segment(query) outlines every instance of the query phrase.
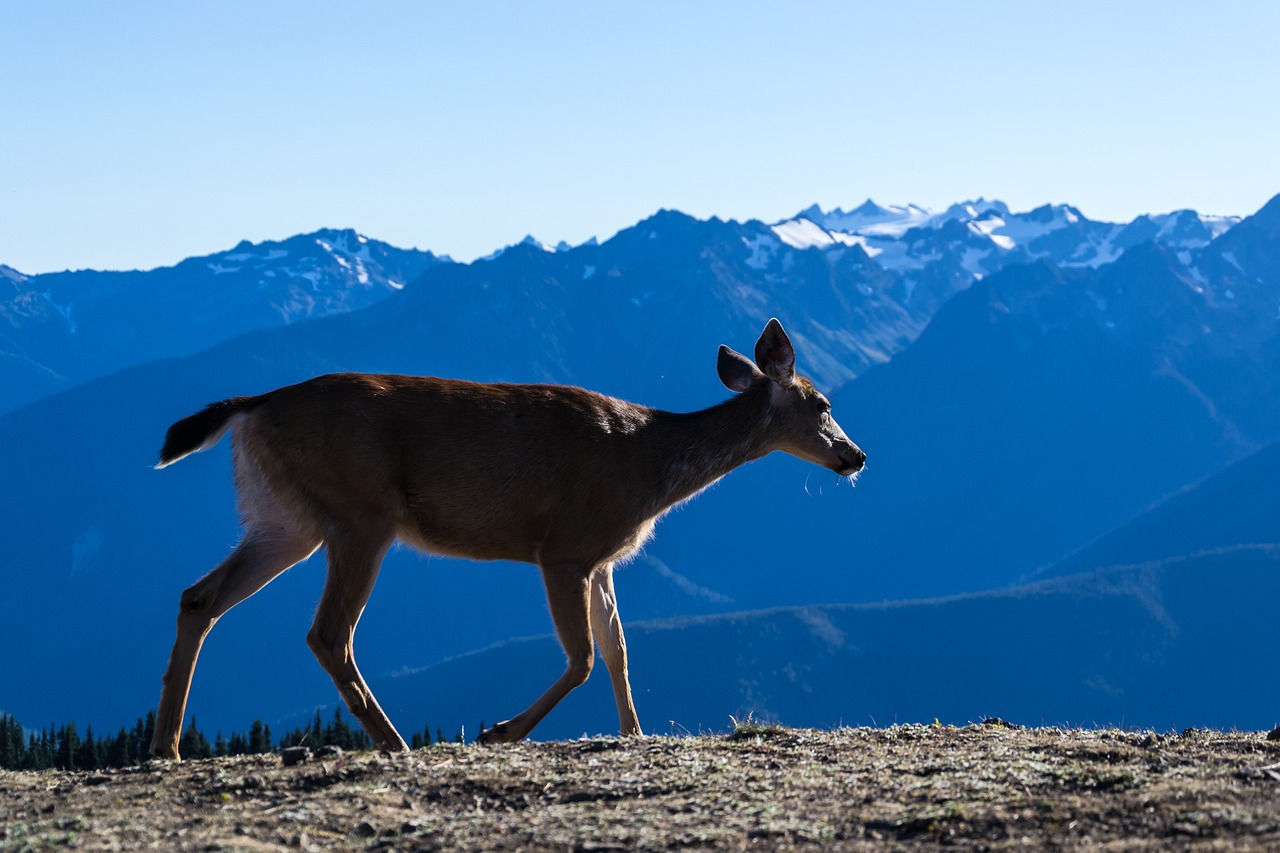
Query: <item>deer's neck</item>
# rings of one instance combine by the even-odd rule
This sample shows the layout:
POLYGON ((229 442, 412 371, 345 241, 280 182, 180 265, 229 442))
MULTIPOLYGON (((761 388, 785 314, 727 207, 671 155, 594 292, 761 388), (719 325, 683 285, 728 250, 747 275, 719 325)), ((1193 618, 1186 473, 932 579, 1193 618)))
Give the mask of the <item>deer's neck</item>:
POLYGON ((741 465, 765 455, 773 449, 769 437, 770 415, 770 384, 762 382, 725 402, 707 409, 690 413, 655 412, 650 425, 652 437, 650 467, 656 485, 657 511, 661 512, 699 492, 741 465))

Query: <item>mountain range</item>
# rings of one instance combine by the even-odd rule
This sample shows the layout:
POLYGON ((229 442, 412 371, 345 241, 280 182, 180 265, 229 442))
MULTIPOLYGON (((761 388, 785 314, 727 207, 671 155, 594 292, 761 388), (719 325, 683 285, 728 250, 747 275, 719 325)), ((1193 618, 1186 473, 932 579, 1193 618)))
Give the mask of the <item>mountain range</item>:
MULTIPOLYGON (((1280 197, 1243 221, 1185 211, 1118 224, 1092 222, 1066 204, 1015 214, 1000 202, 968 202, 939 213, 866 204, 849 212, 812 209, 779 223, 700 220, 665 210, 599 244, 549 247, 530 239, 470 264, 390 248, 351 232, 320 232, 138 273, 66 273, 67 280, 3 271, 0 322, 6 396, 0 407, 0 478, 20 486, 0 525, 8 545, 0 611, 0 643, 35 651, 8 662, 9 684, 48 686, 0 695, 0 706, 29 722, 71 717, 109 726, 133 719, 157 694, 179 592, 224 556, 237 534, 226 444, 158 474, 149 468, 167 424, 209 402, 339 370, 417 373, 490 380, 570 382, 672 410, 698 409, 724 398, 713 364, 718 343, 748 351, 768 316, 780 316, 799 349, 799 368, 831 395, 837 417, 870 458, 856 488, 781 454, 748 466, 665 520, 643 555, 617 575, 624 619, 685 621, 637 630, 667 667, 671 691, 705 670, 678 660, 681 646, 728 655, 744 632, 757 632, 724 673, 855 670, 846 650, 824 658, 783 625, 816 608, 872 659, 889 653, 856 627, 875 612, 875 630, 910 624, 919 667, 967 624, 1024 649, 1043 620, 1117 565, 1159 561, 1184 588, 1213 587, 1199 604, 1216 620, 1251 607, 1251 593, 1230 577, 1266 577, 1274 558, 1239 546, 1274 544, 1275 489, 1265 472, 1279 434, 1280 197), (1257 507, 1259 524, 1238 526, 1225 514, 1202 537, 1163 538, 1212 506, 1257 507), (1178 511, 1201 488, 1232 496, 1178 511), (1029 578, 1050 585, 1010 593, 1029 578), (935 602, 888 607, 882 600, 935 602)), ((473 650, 548 629, 540 582, 529 567, 465 564, 392 552, 358 636, 365 674, 422 671, 391 715, 407 727, 473 711, 455 700, 503 685, 493 716, 530 698, 506 695, 510 655, 473 650)), ((323 573, 314 557, 224 618, 203 652, 190 705, 207 730, 334 702, 333 689, 302 643, 323 573)), ((1168 624, 1128 625, 1130 604, 1081 609, 1073 618, 1115 638, 1114 643, 1055 645, 1052 664, 1078 674, 1059 688, 1013 679, 1018 710, 1052 721, 1132 707, 1131 724, 1255 719, 1207 711, 1203 695, 1159 717, 1149 705, 1068 703, 1064 692, 1094 676, 1111 685, 1139 685, 1141 649, 1168 624), (1115 669, 1086 666, 1099 655, 1111 655, 1115 669)), ((956 685, 886 668, 880 696, 916 696, 910 703, 856 701, 817 677, 784 701, 782 680, 757 705, 795 724, 863 721, 863 713, 939 716, 1013 712, 941 698, 956 685)), ((1239 654, 1238 636, 1196 634, 1197 655, 1239 654)), ((609 731, 611 716, 585 711, 549 726, 609 731)), ((719 725, 713 705, 686 707, 683 725, 719 725)), ((515 667, 549 683, 556 664, 515 667)), ((755 701, 728 690, 724 716, 755 701)), ((1187 593, 1182 621, 1201 618, 1187 593)), ((1264 646, 1277 630, 1252 622, 1264 646)))
POLYGON ((68 271, 29 276, 0 265, 0 388, 0 413, 84 381, 156 359, 192 354, 239 334, 363 308, 400 289, 435 264, 449 261, 425 251, 399 249, 348 230, 324 230, 279 241, 243 242, 225 252, 185 260, 175 266, 145 271, 68 271))
MULTIPOLYGON (((638 713, 651 734, 722 731, 735 719, 799 721, 817 727, 939 721, 957 726, 995 716, 1015 724, 1041 726, 1136 726, 1167 731, 1195 727, 1250 730, 1273 728, 1279 718, 1274 681, 1263 674, 1272 669, 1271 602, 1280 591, 1280 547, 1256 546, 1216 551, 1034 583, 1010 589, 927 600, 871 604, 794 607, 638 623, 628 629, 630 668, 638 713)), ((402 672, 370 684, 392 718, 415 720, 428 708, 429 718, 462 722, 468 728, 507 716, 541 691, 563 660, 554 636, 515 639, 417 671, 402 672)), ((616 714, 608 681, 601 672, 557 707, 537 731, 541 739, 616 733, 616 714)))

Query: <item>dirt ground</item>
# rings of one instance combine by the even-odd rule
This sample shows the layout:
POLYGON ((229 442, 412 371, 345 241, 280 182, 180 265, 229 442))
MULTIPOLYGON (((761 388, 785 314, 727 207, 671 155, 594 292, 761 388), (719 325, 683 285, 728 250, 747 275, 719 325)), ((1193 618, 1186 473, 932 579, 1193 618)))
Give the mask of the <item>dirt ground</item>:
POLYGON ((965 727, 923 726, 822 731, 743 725, 733 735, 582 740, 497 747, 439 745, 402 755, 346 754, 285 766, 277 755, 226 758, 86 773, 0 771, 0 850, 223 850, 330 849, 481 850, 902 849, 954 846, 964 849, 1280 850, 1280 742, 1263 733, 1227 733, 1192 730, 1179 734, 1098 730, 1018 729, 990 723, 965 727))

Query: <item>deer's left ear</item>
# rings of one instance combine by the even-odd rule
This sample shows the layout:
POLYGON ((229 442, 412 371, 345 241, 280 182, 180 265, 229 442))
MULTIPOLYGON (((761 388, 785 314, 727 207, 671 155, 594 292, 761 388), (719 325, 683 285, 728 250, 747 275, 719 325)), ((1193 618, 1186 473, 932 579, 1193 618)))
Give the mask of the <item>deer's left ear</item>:
POLYGON ((795 382, 795 352, 790 340, 777 319, 773 318, 769 321, 756 344, 755 351, 756 363, 766 376, 784 387, 789 386, 795 382))
POLYGON ((751 384, 763 375, 749 359, 722 344, 719 349, 717 368, 718 374, 725 386, 733 391, 741 393, 749 388, 751 384))

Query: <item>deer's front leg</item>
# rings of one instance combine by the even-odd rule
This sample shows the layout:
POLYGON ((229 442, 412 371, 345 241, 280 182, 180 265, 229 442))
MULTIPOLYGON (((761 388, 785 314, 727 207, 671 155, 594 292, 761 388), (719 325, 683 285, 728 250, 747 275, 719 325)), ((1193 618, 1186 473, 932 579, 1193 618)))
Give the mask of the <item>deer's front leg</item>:
POLYGON ((590 595, 590 615, 592 632, 610 676, 620 722, 620 732, 623 736, 642 735, 629 684, 626 642, 617 606, 617 600, 613 582, 612 565, 605 565, 593 573, 590 595))
POLYGON ((479 743, 509 743, 521 740, 572 690, 586 681, 592 670, 594 651, 589 613, 590 570, 571 564, 549 564, 541 567, 553 622, 567 657, 567 665, 562 675, 527 709, 511 719, 497 724, 479 735, 479 743))

